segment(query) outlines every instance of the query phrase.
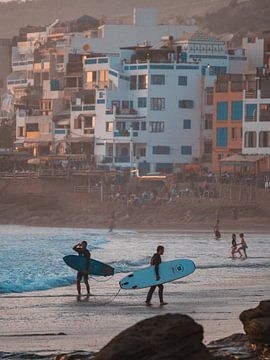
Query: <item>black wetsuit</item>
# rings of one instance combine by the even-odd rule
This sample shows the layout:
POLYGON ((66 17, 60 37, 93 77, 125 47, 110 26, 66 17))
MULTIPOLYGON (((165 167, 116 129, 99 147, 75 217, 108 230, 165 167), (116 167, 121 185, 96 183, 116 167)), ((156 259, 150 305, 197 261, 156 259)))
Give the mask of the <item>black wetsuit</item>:
MULTIPOLYGON (((164 287, 161 283, 160 285, 157 285, 151 286, 147 295, 146 303, 150 303, 152 298, 152 296, 157 286, 158 286, 159 290, 158 295, 159 293, 159 297, 160 303, 163 303, 163 291, 164 287)), ((162 262, 161 257, 159 254, 155 253, 151 259, 151 265, 154 265, 155 267, 155 272, 156 276, 159 276, 159 266, 161 262, 162 262)))
POLYGON ((85 249, 83 250, 80 245, 75 245, 73 248, 73 250, 77 252, 80 256, 84 256, 85 258, 85 271, 87 271, 87 274, 84 273, 79 271, 78 273, 77 271, 77 280, 81 281, 83 277, 85 282, 86 281, 88 280, 88 273, 90 262, 91 255, 88 249, 85 249))

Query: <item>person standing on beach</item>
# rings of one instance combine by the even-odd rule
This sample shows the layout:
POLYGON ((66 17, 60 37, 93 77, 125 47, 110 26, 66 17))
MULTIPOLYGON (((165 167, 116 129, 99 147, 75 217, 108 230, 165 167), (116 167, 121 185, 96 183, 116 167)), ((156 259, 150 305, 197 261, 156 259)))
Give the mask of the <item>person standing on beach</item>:
POLYGON ((217 240, 221 238, 220 228, 219 225, 220 227, 219 223, 219 219, 218 218, 214 227, 214 231, 215 239, 217 240))
POLYGON ((115 216, 114 211, 111 215, 111 216, 108 221, 109 228, 109 232, 112 232, 114 228, 115 224, 115 216))
POLYGON ((240 245, 241 245, 238 249, 238 251, 241 257, 243 257, 243 256, 241 252, 242 249, 245 257, 246 260, 247 258, 246 249, 248 248, 247 244, 244 238, 244 234, 242 233, 240 233, 239 236, 241 240, 240 241, 240 245))
POLYGON ((83 277, 87 292, 87 295, 90 296, 90 288, 88 280, 88 275, 89 271, 91 254, 87 248, 87 241, 81 241, 83 242, 79 243, 73 247, 73 250, 77 252, 80 256, 84 256, 85 260, 85 269, 82 271, 78 271, 77 276, 77 286, 78 296, 82 295, 81 294, 81 281, 83 277))
POLYGON ((232 242, 231 251, 232 259, 235 259, 235 255, 238 251, 236 239, 236 234, 233 233, 232 236, 232 242))
MULTIPOLYGON (((157 252, 152 256, 151 261, 151 265, 154 266, 156 277, 156 281, 159 281, 160 279, 159 266, 162 261, 160 256, 164 254, 164 247, 160 245, 157 248, 157 252)), ((151 306, 152 305, 151 302, 152 296, 157 286, 158 286, 159 290, 158 295, 159 293, 160 306, 167 305, 167 304, 163 299, 163 294, 164 286, 161 284, 157 285, 155 285, 150 287, 148 294, 147 293, 146 304, 147 306, 151 306)))

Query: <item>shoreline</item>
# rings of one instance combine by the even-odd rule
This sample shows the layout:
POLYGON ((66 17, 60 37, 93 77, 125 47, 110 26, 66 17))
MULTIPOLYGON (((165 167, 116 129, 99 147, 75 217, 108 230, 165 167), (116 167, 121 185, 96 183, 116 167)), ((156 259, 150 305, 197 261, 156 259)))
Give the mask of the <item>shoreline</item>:
MULTIPOLYGON (((164 232, 168 233, 175 232, 208 232, 213 234, 213 230, 207 225, 203 223, 199 222, 190 222, 187 224, 171 223, 144 225, 137 225, 131 228, 130 224, 118 226, 116 225, 112 232, 123 231, 149 232, 155 233, 156 232, 164 232)), ((29 222, 1 222, 0 218, 0 225, 5 226, 14 226, 58 228, 81 229, 108 230, 108 225, 98 223, 96 227, 91 224, 79 223, 75 225, 64 222, 63 223, 41 222, 27 223, 29 222)), ((221 228, 221 233, 244 232, 253 233, 270 233, 270 223, 264 224, 256 224, 250 225, 250 220, 246 219, 246 221, 242 222, 224 222, 221 228)))

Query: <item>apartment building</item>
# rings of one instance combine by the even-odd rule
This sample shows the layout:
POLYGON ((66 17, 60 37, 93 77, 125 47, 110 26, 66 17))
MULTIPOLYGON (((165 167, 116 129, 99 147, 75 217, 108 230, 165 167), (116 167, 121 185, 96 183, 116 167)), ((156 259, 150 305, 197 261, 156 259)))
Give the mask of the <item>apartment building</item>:
MULTIPOLYGON (((220 171, 220 160, 234 154, 242 154, 242 128, 243 106, 243 92, 245 83, 243 74, 224 74, 222 75, 218 75, 214 88, 213 125, 213 139, 212 162, 212 171, 216 173, 220 171)), ((233 169, 224 167, 223 166, 222 171, 230 171, 233 169)))
POLYGON ((270 82, 269 73, 262 69, 262 71, 258 70, 257 75, 250 75, 247 79, 247 85, 244 93, 243 104, 244 102, 243 113, 243 154, 270 155, 270 82))

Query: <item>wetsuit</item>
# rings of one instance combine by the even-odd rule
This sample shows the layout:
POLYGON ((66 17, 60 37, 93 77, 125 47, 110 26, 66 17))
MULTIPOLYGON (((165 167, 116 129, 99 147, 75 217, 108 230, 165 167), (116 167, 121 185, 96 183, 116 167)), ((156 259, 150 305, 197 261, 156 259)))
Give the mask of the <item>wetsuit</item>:
MULTIPOLYGON (((146 303, 150 303, 152 298, 152 296, 157 286, 158 286, 159 290, 158 295, 159 293, 159 297, 160 303, 163 303, 163 292, 164 286, 161 284, 157 285, 151 286, 147 295, 146 303)), ((161 262, 162 262, 161 257, 159 254, 155 253, 152 258, 151 261, 151 265, 154 265, 155 272, 156 276, 159 276, 159 266, 161 262)))
POLYGON ((79 271, 77 273, 77 280, 81 281, 83 277, 84 279, 84 281, 88 281, 88 272, 90 263, 90 259, 91 257, 90 253, 88 249, 82 249, 80 245, 78 244, 73 247, 73 250, 77 252, 80 256, 84 256, 85 258, 85 271, 87 271, 87 274, 84 273, 79 271))

